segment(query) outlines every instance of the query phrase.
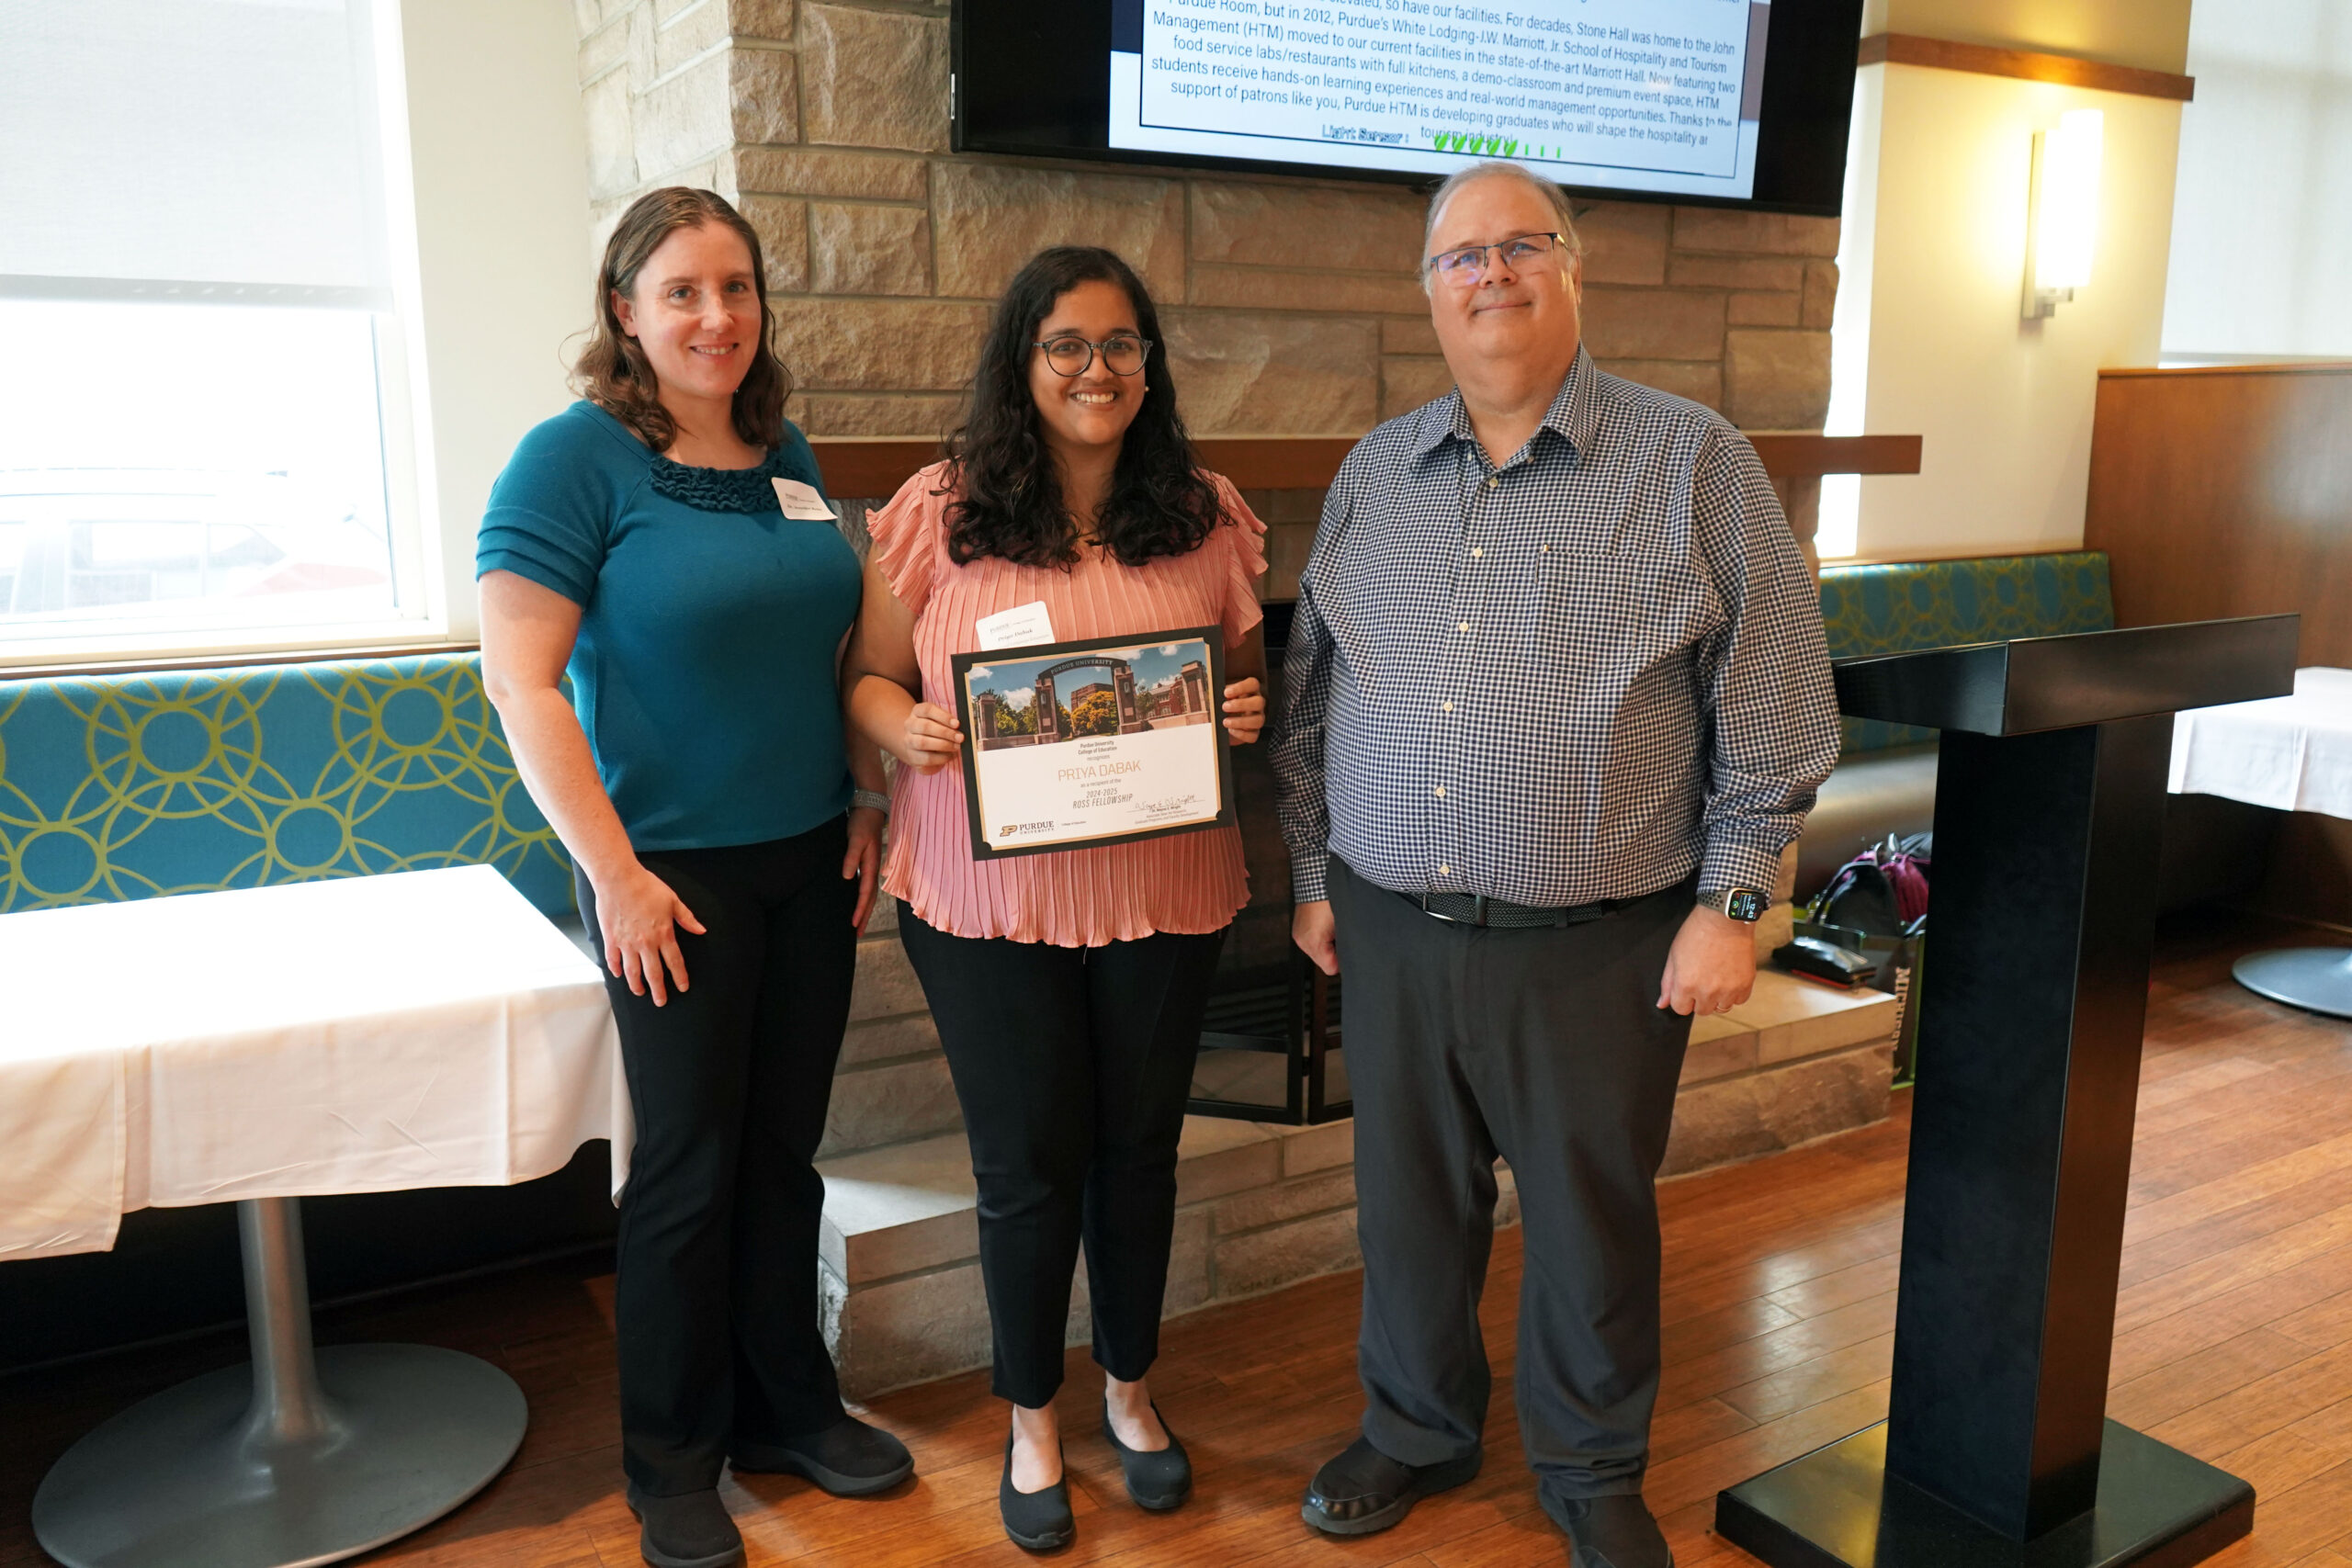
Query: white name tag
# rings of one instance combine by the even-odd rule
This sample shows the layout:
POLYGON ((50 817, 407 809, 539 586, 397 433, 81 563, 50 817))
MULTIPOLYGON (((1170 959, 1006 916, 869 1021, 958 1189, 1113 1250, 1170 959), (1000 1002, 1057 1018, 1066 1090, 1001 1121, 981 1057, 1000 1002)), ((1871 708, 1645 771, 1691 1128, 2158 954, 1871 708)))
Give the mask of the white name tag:
POLYGON ((838 514, 813 487, 804 482, 780 477, 771 479, 784 514, 787 519, 833 522, 838 520, 838 514))
POLYGON ((1055 640, 1046 604, 1039 601, 980 618, 974 623, 979 649, 983 651, 1050 643, 1055 640))

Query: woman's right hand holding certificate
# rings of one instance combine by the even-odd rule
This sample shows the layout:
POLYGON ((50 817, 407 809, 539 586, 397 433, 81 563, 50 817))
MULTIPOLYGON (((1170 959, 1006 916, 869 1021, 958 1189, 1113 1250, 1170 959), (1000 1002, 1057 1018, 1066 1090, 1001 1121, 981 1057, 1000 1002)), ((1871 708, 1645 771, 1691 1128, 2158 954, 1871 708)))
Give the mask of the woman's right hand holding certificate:
POLYGON ((956 758, 965 739, 952 712, 925 701, 911 705, 906 716, 901 747, 896 749, 900 761, 924 773, 934 773, 956 758))

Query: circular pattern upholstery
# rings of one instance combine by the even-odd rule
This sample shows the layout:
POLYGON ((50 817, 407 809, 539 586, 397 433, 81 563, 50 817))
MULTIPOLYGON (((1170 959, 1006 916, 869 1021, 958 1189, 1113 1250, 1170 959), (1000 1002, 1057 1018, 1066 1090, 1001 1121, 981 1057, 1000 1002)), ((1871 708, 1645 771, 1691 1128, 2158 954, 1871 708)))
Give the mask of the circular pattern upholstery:
POLYGON ((569 861, 521 784, 471 654, 254 667, 215 671, 0 683, 0 911, 473 863, 495 865, 544 911, 560 916, 572 909, 569 861))

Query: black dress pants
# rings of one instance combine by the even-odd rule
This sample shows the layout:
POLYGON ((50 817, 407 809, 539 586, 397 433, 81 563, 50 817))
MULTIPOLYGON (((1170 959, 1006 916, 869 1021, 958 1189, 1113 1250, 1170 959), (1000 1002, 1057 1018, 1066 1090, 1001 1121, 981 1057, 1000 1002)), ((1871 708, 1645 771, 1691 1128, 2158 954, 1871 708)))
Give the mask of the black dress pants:
POLYGON ((1358 1367, 1367 1399, 1363 1432, 1382 1453, 1417 1467, 1464 1457, 1479 1447, 1491 1382, 1477 1317, 1492 1240, 1498 1154, 1511 1167, 1522 1213, 1524 1259, 1515 1386, 1524 1449, 1546 1502, 1640 1490, 1659 1374, 1660 1242, 1654 1181, 1665 1151, 1690 1020, 1655 1007, 1668 951, 1694 904, 1687 883, 1633 903, 1610 916, 1562 929, 1491 930, 1444 923, 1334 860, 1328 877, 1346 990, 1346 1048, 1354 1107, 1358 1223, 1366 1271, 1358 1367))
MULTIPOLYGON (((826 1428, 844 1413, 820 1323, 817 1258, 824 1186, 813 1168, 848 1011, 854 961, 854 880, 844 880, 845 818, 793 838, 746 846, 641 853, 640 862, 675 891, 707 933, 677 932, 691 987, 659 1008, 607 974, 638 1133, 631 1169, 620 1201, 616 1299, 624 1469, 649 1495, 673 1495, 715 1486, 733 1439, 775 1442, 826 1428)), ((575 879, 589 937, 603 945, 592 891, 583 876, 575 879)))
POLYGON ((899 931, 936 1020, 967 1125, 977 1186, 981 1271, 992 1322, 995 1393, 1026 1408, 1047 1405, 1062 1382, 1064 1344, 1074 1271, 1081 1243, 1088 1262, 1095 1360, 1121 1381, 1140 1380, 1156 1359, 1174 1219, 1177 1154, 1207 996, 1225 933, 1162 934, 1087 949, 950 935, 926 924, 901 902, 899 931))

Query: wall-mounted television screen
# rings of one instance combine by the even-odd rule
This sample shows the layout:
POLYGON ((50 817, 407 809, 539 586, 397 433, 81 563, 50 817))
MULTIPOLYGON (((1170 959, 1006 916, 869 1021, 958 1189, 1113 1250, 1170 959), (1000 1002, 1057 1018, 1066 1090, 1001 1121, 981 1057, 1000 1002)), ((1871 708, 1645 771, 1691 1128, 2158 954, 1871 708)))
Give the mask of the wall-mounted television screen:
POLYGON ((1862 0, 956 0, 953 14, 955 147, 977 152, 1424 182, 1478 159, 1514 159, 1580 193, 1836 215, 1840 201, 1862 0))

